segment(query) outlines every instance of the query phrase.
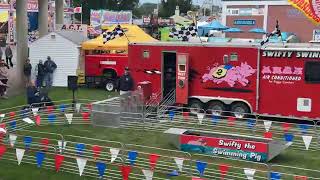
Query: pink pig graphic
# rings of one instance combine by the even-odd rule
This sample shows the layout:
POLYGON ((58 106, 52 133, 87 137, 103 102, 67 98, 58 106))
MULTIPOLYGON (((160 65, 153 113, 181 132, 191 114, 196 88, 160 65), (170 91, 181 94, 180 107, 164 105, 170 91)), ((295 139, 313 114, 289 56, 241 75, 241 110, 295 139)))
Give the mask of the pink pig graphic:
POLYGON ((197 140, 188 141, 187 145, 188 144, 193 145, 203 146, 207 146, 205 145, 207 144, 203 138, 201 138, 197 140))

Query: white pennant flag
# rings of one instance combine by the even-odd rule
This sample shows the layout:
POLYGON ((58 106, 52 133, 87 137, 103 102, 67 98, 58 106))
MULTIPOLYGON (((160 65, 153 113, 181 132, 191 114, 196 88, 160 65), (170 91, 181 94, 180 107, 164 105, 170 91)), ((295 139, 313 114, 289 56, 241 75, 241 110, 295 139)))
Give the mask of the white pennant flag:
POLYGON ((33 115, 36 116, 38 115, 39 108, 32 108, 33 115))
POLYGON ((142 171, 144 175, 146 178, 146 180, 152 180, 153 178, 153 171, 149 170, 145 170, 143 169, 142 171))
POLYGON ((7 130, 6 132, 6 129, 0 127, 0 133, 2 133, 6 134, 7 130))
POLYGON ((203 113, 197 113, 198 121, 199 119, 199 123, 201 126, 204 116, 206 115, 203 113))
POLYGON ((310 144, 312 140, 312 136, 302 136, 306 149, 307 151, 309 148, 310 144))
POLYGON ((81 104, 82 103, 76 103, 76 110, 78 114, 80 112, 81 104))
POLYGON ((11 147, 14 147, 17 137, 17 135, 13 134, 9 134, 9 140, 11 147))
POLYGON ((60 152, 61 153, 62 153, 62 149, 65 150, 67 142, 65 140, 62 145, 62 141, 60 140, 58 140, 58 144, 60 152))
POLYGON ((176 164, 180 172, 182 172, 183 164, 184 159, 182 158, 174 158, 176 164))
POLYGON ((5 114, 0 114, 0 122, 2 122, 5 117, 5 114))
POLYGON ((119 153, 120 149, 114 148, 110 148, 111 158, 111 163, 115 161, 119 153))
POLYGON ((73 123, 72 122, 73 116, 72 112, 71 114, 65 114, 65 116, 69 124, 73 123))
POLYGON ((84 170, 86 165, 87 159, 77 157, 76 159, 77 161, 79 172, 79 174, 81 177, 84 170))
POLYGON ((35 124, 34 121, 33 121, 29 118, 23 118, 23 121, 29 124, 35 124))
POLYGON ((272 121, 264 120, 264 124, 266 132, 269 132, 270 129, 272 124, 272 121))
POLYGON ((244 172, 247 177, 248 180, 254 180, 254 175, 256 171, 255 169, 245 168, 244 167, 244 172))
POLYGON ((23 158, 25 150, 23 149, 18 149, 17 147, 16 151, 16 155, 18 162, 18 164, 19 166, 23 158))

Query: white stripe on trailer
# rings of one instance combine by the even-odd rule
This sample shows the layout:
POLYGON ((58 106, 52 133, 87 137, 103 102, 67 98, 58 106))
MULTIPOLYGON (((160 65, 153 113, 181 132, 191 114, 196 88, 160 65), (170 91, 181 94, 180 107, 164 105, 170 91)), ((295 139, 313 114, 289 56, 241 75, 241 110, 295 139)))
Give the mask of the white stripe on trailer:
POLYGON ((100 61, 100 64, 105 65, 115 65, 118 63, 115 61, 100 61))

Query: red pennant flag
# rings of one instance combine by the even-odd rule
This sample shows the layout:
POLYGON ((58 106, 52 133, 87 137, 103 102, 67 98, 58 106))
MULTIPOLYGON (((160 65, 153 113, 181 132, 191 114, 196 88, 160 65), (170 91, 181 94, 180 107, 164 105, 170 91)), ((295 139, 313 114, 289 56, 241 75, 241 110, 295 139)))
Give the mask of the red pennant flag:
POLYGON ((13 120, 15 117, 16 113, 14 112, 10 112, 9 115, 11 120, 13 120))
POLYGON ((87 107, 91 112, 92 108, 92 104, 90 102, 88 105, 87 103, 87 107))
POLYGON ((96 145, 92 146, 93 155, 95 161, 98 157, 99 157, 102 150, 102 147, 98 146, 99 145, 96 145))
POLYGON ((160 156, 161 155, 155 154, 151 154, 149 155, 150 169, 153 171, 156 165, 157 161, 160 156))
POLYGON ((282 124, 283 130, 286 132, 288 132, 291 126, 292 125, 286 122, 282 124))
POLYGON ((0 128, 6 129, 6 125, 7 124, 4 123, 0 124, 0 128))
POLYGON ((64 156, 59 154, 56 154, 55 157, 55 166, 56 172, 58 172, 64 160, 64 156))
POLYGON ((232 116, 231 116, 227 118, 228 122, 228 125, 233 126, 235 125, 236 118, 232 116))
POLYGON ((40 144, 41 144, 44 151, 48 151, 48 149, 49 139, 47 138, 43 138, 42 140, 41 138, 40 144))
POLYGON ((52 114, 53 110, 54 110, 54 106, 47 106, 47 112, 48 114, 52 114))
POLYGON ((83 120, 88 121, 89 119, 90 113, 88 112, 82 112, 83 120))
POLYGON ((1 147, 0 145, 0 160, 6 151, 6 146, 2 145, 1 147))
POLYGON ((186 118, 186 121, 189 117, 189 112, 182 112, 182 114, 185 120, 186 118))
MULTIPOLYGON (((3 141, 3 139, 5 135, 5 133, 1 132, 0 133, 0 143, 4 142, 3 141)), ((0 124, 0 128, 6 129, 6 125, 7 124, 4 123, 0 124)))
POLYGON ((220 164, 219 167, 221 178, 221 179, 225 179, 224 178, 227 173, 229 169, 229 165, 225 164, 220 164))
POLYGON ((298 175, 294 176, 294 180, 307 180, 309 178, 305 176, 296 176, 298 175))
POLYGON ((272 139, 273 134, 271 133, 273 132, 264 132, 264 138, 267 138, 272 139))
POLYGON ((131 166, 121 166, 120 169, 121 167, 122 177, 123 175, 123 180, 128 180, 129 179, 129 175, 131 171, 131 166))
POLYGON ((36 125, 40 126, 41 122, 41 118, 40 115, 37 115, 35 118, 36 125))

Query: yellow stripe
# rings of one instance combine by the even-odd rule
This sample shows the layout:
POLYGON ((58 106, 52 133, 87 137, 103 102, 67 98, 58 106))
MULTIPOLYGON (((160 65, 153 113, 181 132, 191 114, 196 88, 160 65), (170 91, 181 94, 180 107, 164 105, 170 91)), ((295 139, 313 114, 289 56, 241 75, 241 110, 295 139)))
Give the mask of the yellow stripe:
MULTIPOLYGON (((288 0, 289 3, 295 8, 301 11, 307 18, 311 20, 313 24, 318 25, 320 24, 320 20, 318 21, 311 16, 307 13, 299 6, 294 2, 292 0, 288 0)), ((308 3, 306 4, 310 6, 308 7, 311 8, 311 6, 309 2, 310 1, 306 1, 304 0, 304 4, 308 3)), ((312 14, 316 17, 318 16, 316 15, 312 14)))

